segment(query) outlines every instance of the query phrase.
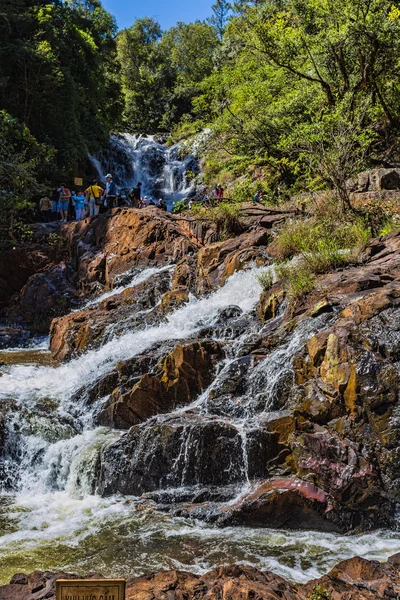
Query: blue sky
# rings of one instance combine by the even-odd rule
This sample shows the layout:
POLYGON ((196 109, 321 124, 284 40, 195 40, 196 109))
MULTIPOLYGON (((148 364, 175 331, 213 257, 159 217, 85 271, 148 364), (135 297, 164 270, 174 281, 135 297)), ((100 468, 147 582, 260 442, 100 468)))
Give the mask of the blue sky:
POLYGON ((211 12, 211 7, 215 0, 103 0, 102 3, 105 8, 116 17, 119 28, 124 28, 130 26, 136 18, 148 16, 154 17, 160 24, 163 29, 166 29, 180 21, 187 22, 192 22, 198 19, 203 20, 210 16, 211 12))

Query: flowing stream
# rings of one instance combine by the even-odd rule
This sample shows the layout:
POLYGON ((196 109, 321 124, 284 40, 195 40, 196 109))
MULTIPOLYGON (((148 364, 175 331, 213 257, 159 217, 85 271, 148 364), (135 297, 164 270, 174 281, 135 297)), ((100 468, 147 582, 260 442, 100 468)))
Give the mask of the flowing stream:
MULTIPOLYGON (((43 569, 85 573, 91 571, 102 572, 105 576, 128 577, 154 570, 177 568, 203 573, 217 565, 235 562, 272 570, 299 583, 319 576, 340 560, 356 554, 370 558, 384 559, 400 550, 398 535, 385 531, 352 537, 332 534, 317 535, 313 532, 292 532, 234 527, 222 528, 162 511, 152 496, 138 497, 115 494, 105 498, 96 493, 99 457, 105 448, 119 440, 126 433, 95 425, 94 417, 102 398, 90 405, 81 389, 89 387, 111 372, 120 361, 130 359, 160 345, 194 338, 209 331, 214 339, 224 339, 227 352, 209 389, 187 406, 152 419, 161 426, 175 418, 189 425, 183 428, 182 445, 171 472, 171 489, 162 489, 173 497, 196 486, 188 481, 190 456, 197 451, 192 424, 194 417, 234 428, 239 442, 238 456, 233 459, 226 485, 232 502, 251 486, 247 450, 247 436, 262 420, 280 411, 274 400, 283 389, 282 382, 291 376, 291 361, 294 354, 317 329, 325 326, 329 317, 324 316, 304 324, 285 344, 254 368, 241 364, 248 337, 258 333, 251 320, 261 289, 254 268, 234 274, 221 289, 207 297, 191 301, 171 314, 166 321, 117 336, 78 358, 59 366, 37 364, 34 350, 19 351, 25 358, 0 367, 0 412, 11 406, 13 418, 8 422, 0 460, 0 583, 6 583, 14 573, 43 569), (234 391, 239 403, 227 398, 226 387, 232 384, 232 368, 248 368, 246 388, 234 391), (218 326, 221 312, 234 304, 240 316, 239 330, 218 326)), ((118 290, 143 282, 162 269, 129 274, 116 286, 118 290)), ((43 341, 38 351, 43 353, 43 341)), ((146 423, 140 429, 146 433, 146 423)))

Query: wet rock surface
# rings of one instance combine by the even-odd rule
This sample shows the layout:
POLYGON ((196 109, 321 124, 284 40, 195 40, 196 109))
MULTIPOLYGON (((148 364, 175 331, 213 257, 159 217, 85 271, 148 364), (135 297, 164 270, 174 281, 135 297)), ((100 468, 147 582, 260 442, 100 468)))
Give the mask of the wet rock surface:
MULTIPOLYGON (((184 600, 218 599, 225 600, 297 600, 308 600, 312 597, 334 600, 385 600, 398 597, 400 589, 399 555, 394 555, 383 564, 358 557, 341 562, 326 575, 305 585, 296 585, 268 571, 260 571, 250 566, 240 565, 229 565, 217 568, 200 576, 182 571, 164 571, 144 575, 127 580, 126 591, 126 600, 151 600, 155 599, 184 600)), ((55 584, 58 579, 75 579, 79 576, 66 573, 43 572, 37 571, 28 575, 21 573, 14 575, 9 584, 0 587, 0 600, 53 600, 55 596, 55 584)), ((87 578, 102 578, 100 574, 91 573, 87 578)))
MULTIPOLYGON (((172 321, 173 332, 131 359, 122 348, 117 360, 89 386, 83 385, 73 400, 94 408, 93 423, 122 432, 100 449, 92 484, 100 494, 160 494, 171 489, 182 489, 170 502, 182 514, 226 525, 314 529, 347 532, 396 526, 396 512, 400 503, 400 409, 400 233, 371 241, 356 264, 318 278, 314 292, 293 307, 288 306, 283 286, 278 283, 261 295, 258 307, 243 311, 233 295, 217 306, 212 319, 197 319, 194 294, 206 301, 235 273, 254 264, 269 265, 270 227, 286 218, 285 214, 248 209, 248 231, 226 240, 214 241, 215 229, 204 226, 201 236, 190 219, 182 219, 151 208, 143 210, 116 209, 101 217, 63 226, 60 231, 69 240, 72 262, 40 271, 30 278, 20 294, 15 310, 29 322, 38 316, 34 306, 43 306, 48 316, 61 296, 72 303, 89 293, 109 291, 121 272, 125 278, 137 268, 172 265, 170 271, 158 272, 118 293, 52 321, 50 346, 57 361, 75 359, 89 350, 99 351, 112 340, 124 340, 123 335, 171 324, 172 315, 188 306, 189 333, 184 333, 180 321, 172 321), (225 501, 240 496, 238 503, 225 501)), ((25 435, 35 435, 39 426, 44 440, 52 440, 45 416, 39 411, 36 425, 24 416, 25 435)), ((80 431, 61 422, 59 440, 80 431)))

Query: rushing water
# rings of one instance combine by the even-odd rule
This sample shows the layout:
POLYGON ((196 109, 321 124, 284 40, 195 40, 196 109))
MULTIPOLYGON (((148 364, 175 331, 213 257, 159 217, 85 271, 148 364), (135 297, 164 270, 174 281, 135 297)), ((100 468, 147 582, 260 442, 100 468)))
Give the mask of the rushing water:
POLYGON ((194 194, 195 187, 194 177, 198 172, 198 160, 177 144, 170 147, 157 141, 154 136, 133 135, 125 133, 118 135, 112 135, 110 139, 109 148, 96 157, 89 157, 100 178, 103 179, 108 172, 112 173, 118 186, 122 189, 130 189, 140 181, 143 185, 141 194, 157 201, 161 198, 165 199, 170 209, 175 202, 194 194))
MULTIPOLYGON (((206 298, 194 299, 170 315, 165 322, 115 337, 99 348, 60 366, 37 364, 31 350, 27 350, 25 359, 20 355, 1 368, 0 387, 0 407, 15 401, 7 439, 0 462, 0 471, 3 475, 3 491, 0 497, 0 582, 7 582, 13 573, 44 569, 60 569, 77 572, 99 571, 105 575, 127 577, 152 570, 179 568, 201 573, 218 565, 233 562, 244 563, 267 569, 299 582, 313 578, 325 572, 339 560, 357 554, 382 560, 400 550, 400 541, 395 533, 385 532, 350 537, 331 534, 317 535, 313 532, 287 532, 262 529, 224 528, 173 516, 160 510, 152 499, 117 496, 102 498, 95 494, 96 474, 99 456, 103 448, 119 439, 122 432, 94 426, 93 415, 102 399, 89 407, 78 392, 82 387, 91 385, 113 369, 119 361, 134 357, 160 343, 188 339, 216 325, 221 310, 235 304, 243 311, 243 319, 251 315, 259 298, 260 288, 254 269, 234 274, 221 289, 206 298)), ((231 369, 237 365, 248 336, 255 332, 245 327, 238 333, 223 330, 227 354, 211 387, 188 407, 178 409, 169 415, 157 417, 158 422, 177 417, 185 420, 189 414, 206 419, 213 415, 237 428, 245 451, 247 432, 272 411, 279 378, 289 376, 293 355, 317 328, 323 327, 328 315, 306 323, 287 342, 253 370, 247 378, 247 387, 237 392, 243 410, 237 413, 236 406, 218 404, 221 391, 231 379, 231 369)), ((251 487, 244 450, 240 468, 240 481, 234 485, 234 497, 251 487)), ((127 280, 118 287, 135 286, 155 274, 147 270, 140 273, 127 274, 127 280)), ((182 450, 177 462, 184 459, 191 441, 188 436, 182 439, 182 450)))

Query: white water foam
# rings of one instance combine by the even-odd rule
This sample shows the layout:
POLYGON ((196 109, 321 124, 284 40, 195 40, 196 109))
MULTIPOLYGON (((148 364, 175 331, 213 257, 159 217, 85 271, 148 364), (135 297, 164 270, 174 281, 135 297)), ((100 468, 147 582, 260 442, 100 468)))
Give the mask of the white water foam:
POLYGON ((235 273, 226 283, 224 287, 207 297, 198 300, 194 299, 170 315, 165 323, 139 331, 125 334, 119 338, 115 338, 100 348, 90 351, 81 357, 71 361, 56 368, 18 365, 6 368, 1 380, 0 398, 17 398, 20 402, 29 403, 38 398, 49 397, 61 401, 66 409, 73 393, 97 380, 111 370, 119 361, 128 359, 138 355, 157 343, 165 341, 183 339, 194 335, 201 328, 213 322, 219 310, 233 304, 237 305, 245 312, 251 311, 255 306, 259 298, 261 287, 255 276, 258 271, 253 269, 235 273))
POLYGON ((155 275, 165 272, 172 272, 174 265, 168 265, 160 268, 151 267, 132 274, 129 271, 121 275, 118 279, 129 278, 127 282, 123 285, 118 286, 107 292, 106 292, 99 296, 90 300, 79 309, 85 308, 96 305, 114 296, 122 293, 127 289, 140 285, 155 275))

